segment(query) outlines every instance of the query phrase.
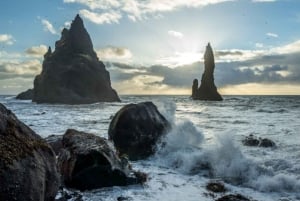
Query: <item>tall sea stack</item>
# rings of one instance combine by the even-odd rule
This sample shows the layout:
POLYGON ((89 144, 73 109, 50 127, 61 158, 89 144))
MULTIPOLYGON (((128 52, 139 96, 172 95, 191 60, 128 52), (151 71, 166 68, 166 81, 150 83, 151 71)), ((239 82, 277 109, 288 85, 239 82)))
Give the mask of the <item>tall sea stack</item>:
POLYGON ((83 22, 79 15, 77 15, 71 25, 70 29, 63 29, 62 32, 61 39, 55 43, 55 50, 53 53, 50 47, 44 57, 43 66, 41 74, 36 76, 34 82, 33 96, 32 101, 39 103, 53 103, 76 104, 82 104, 98 102, 105 102, 118 101, 120 100, 115 90, 113 88, 112 90, 109 72, 105 69, 105 65, 99 60, 93 48, 93 45, 90 37, 84 26, 83 22))
POLYGON ((218 92, 216 87, 214 83, 214 71, 215 65, 213 51, 211 47, 210 43, 207 44, 204 56, 204 60, 205 68, 204 72, 202 76, 200 87, 198 89, 198 80, 194 78, 192 89, 192 98, 195 100, 201 100, 220 101, 224 99, 221 96, 218 92))

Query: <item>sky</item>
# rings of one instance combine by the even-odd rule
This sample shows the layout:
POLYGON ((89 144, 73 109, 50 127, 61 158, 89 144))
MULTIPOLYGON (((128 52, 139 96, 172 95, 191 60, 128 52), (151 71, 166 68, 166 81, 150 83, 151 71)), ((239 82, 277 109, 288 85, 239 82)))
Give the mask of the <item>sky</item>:
POLYGON ((246 95, 300 95, 300 0, 294 0, 28 0, 24 1, 16 0, 0 0, 0 94, 15 94, 33 87, 34 77, 41 72, 43 59, 43 55, 50 45, 54 50, 55 41, 59 40, 61 31, 64 27, 68 28, 75 16, 79 13, 93 42, 94 48, 100 60, 104 62, 111 76, 112 86, 121 94, 191 94, 192 80, 197 77, 200 81, 203 70, 203 56, 206 44, 210 42, 214 50, 216 63, 215 74, 215 83, 221 94, 246 95))

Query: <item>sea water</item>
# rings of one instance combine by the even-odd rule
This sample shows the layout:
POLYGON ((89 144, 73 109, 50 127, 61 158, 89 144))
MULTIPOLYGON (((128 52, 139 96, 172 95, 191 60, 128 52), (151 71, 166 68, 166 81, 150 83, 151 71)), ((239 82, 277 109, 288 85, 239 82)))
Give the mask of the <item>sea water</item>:
POLYGON ((84 200, 92 201, 107 200, 115 200, 119 197, 125 197, 129 200, 168 201, 182 200, 189 201, 209 201, 217 199, 221 194, 209 195, 205 187, 209 181, 223 181, 228 190, 227 194, 234 194, 238 193, 255 200, 262 201, 281 201, 300 200, 300 96, 225 96, 223 101, 219 102, 199 101, 193 101, 187 96, 121 96, 122 102, 118 103, 100 103, 81 105, 37 104, 27 101, 16 100, 13 96, 0 96, 0 102, 15 113, 18 118, 28 125, 37 133, 43 137, 50 135, 62 135, 68 128, 72 128, 106 137, 109 124, 114 114, 123 106, 130 103, 136 103, 146 101, 151 101, 155 103, 160 111, 172 124, 173 129, 169 132, 163 140, 164 146, 157 144, 157 153, 153 156, 146 160, 132 162, 134 169, 147 173, 149 178, 147 182, 143 185, 97 189, 92 191, 81 192, 84 200), (251 134, 259 137, 271 139, 276 143, 276 147, 271 148, 251 147, 243 146, 241 140, 251 134))

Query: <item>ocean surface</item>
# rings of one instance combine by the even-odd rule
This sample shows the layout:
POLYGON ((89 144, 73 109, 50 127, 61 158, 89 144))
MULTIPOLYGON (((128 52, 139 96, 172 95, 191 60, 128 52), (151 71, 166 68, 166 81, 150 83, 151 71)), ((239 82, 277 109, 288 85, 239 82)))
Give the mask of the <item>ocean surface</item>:
POLYGON ((84 201, 98 201, 107 200, 116 201, 118 197, 126 197, 130 200, 139 201, 213 201, 223 194, 215 194, 215 197, 210 196, 205 188, 206 184, 211 181, 223 181, 228 190, 227 194, 232 193, 239 193, 254 200, 263 201, 289 201, 300 200, 300 96, 224 96, 224 101, 220 102, 194 101, 187 96, 121 96, 122 103, 101 103, 82 105, 64 105, 36 104, 29 101, 14 100, 14 96, 0 96, 0 102, 15 113, 17 117, 31 127, 35 132, 44 137, 53 134, 61 135, 69 128, 92 133, 107 138, 107 132, 112 116, 123 106, 129 103, 136 103, 146 101, 153 101, 157 106, 159 110, 173 125, 172 131, 163 139, 165 147, 157 146, 157 154, 149 159, 132 163, 134 169, 146 172, 149 176, 149 180, 142 186, 118 187, 99 189, 82 193, 84 201), (276 144, 276 148, 247 147, 242 145, 241 140, 251 134, 259 137, 272 139, 276 144), (213 168, 209 171, 204 167, 208 164, 213 168))

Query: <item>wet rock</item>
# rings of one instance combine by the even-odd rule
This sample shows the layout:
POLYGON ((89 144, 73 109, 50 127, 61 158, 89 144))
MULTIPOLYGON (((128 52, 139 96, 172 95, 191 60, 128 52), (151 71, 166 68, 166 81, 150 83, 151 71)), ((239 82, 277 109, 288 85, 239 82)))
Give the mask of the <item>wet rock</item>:
POLYGON ((158 111, 156 106, 151 102, 144 102, 137 104, 130 104, 125 106, 118 111, 112 120, 109 127, 109 139, 112 140, 116 148, 120 155, 127 155, 130 160, 134 160, 143 159, 151 155, 155 152, 156 145, 162 136, 167 133, 170 128, 170 124, 160 112, 158 111))
POLYGON ((1 103, 0 105, 0 200, 7 201, 53 201, 59 188, 59 176, 56 167, 56 160, 54 152, 46 142, 26 125, 17 119, 17 118, 11 111, 6 109, 1 103))
POLYGON ((276 145, 272 140, 265 138, 261 139, 260 138, 260 142, 258 146, 261 147, 275 147, 276 145))
POLYGON ((216 201, 251 201, 251 200, 242 195, 238 194, 230 194, 228 195, 222 196, 222 197, 217 199, 216 201))
POLYGON ((90 134, 70 129, 66 131, 63 137, 63 148, 58 158, 58 166, 66 186, 69 187, 81 190, 87 190, 104 187, 117 186, 122 186, 142 183, 142 179, 131 170, 131 166, 125 158, 119 159, 115 152, 106 139, 90 134))
POLYGON ((223 183, 217 182, 211 182, 207 184, 206 189, 209 191, 216 193, 222 193, 226 192, 226 189, 223 183))
POLYGON ((22 92, 16 96, 16 99, 23 100, 32 100, 33 98, 33 89, 29 89, 26 91, 22 92))
POLYGON ((69 30, 67 29, 63 29, 61 39, 56 42, 54 52, 49 48, 47 53, 45 54, 41 73, 35 77, 34 86, 33 101, 39 103, 52 103, 75 104, 84 104, 98 102, 103 102, 120 101, 120 100, 116 92, 111 86, 110 76, 103 63, 98 58, 93 48, 93 45, 90 37, 84 26, 83 21, 78 14, 73 21, 69 30))
POLYGON ((82 196, 82 195, 77 192, 65 189, 66 188, 61 188, 58 193, 55 199, 55 201, 83 201, 82 196))
POLYGON ((246 138, 242 140, 243 145, 247 146, 251 146, 266 147, 275 147, 276 145, 272 140, 265 138, 258 138, 251 134, 249 136, 245 137, 246 138))
POLYGON ((218 92, 214 82, 214 71, 215 65, 213 51, 210 45, 210 42, 206 47, 206 49, 204 57, 205 68, 204 72, 202 76, 200 87, 198 89, 198 80, 194 78, 192 89, 192 98, 195 100, 201 100, 220 101, 224 99, 221 96, 218 92))
POLYGON ((47 137, 46 136, 45 140, 52 148, 54 151, 56 155, 58 155, 62 149, 63 147, 62 141, 63 137, 63 135, 51 135, 47 137))

